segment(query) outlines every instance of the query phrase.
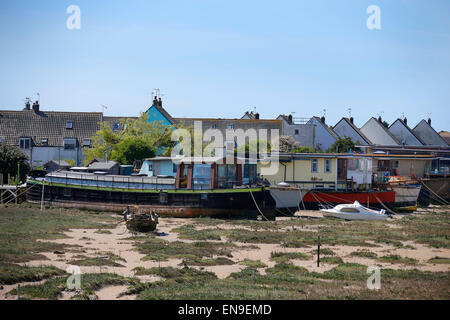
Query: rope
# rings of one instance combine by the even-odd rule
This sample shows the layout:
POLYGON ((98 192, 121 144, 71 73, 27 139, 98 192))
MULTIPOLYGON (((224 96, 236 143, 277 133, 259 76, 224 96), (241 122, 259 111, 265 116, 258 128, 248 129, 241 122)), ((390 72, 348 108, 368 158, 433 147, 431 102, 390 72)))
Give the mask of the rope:
POLYGON ((258 206, 256 201, 254 197, 251 189, 250 186, 247 186, 250 192, 252 198, 257 209, 262 216, 268 221, 270 220, 266 218, 258 206))
POLYGON ((446 201, 446 200, 442 198, 437 194, 434 191, 421 181, 421 184, 424 186, 430 191, 439 199, 440 199, 443 204, 448 205, 450 204, 450 203, 446 201))
POLYGON ((374 196, 377 200, 382 206, 383 207, 384 207, 386 211, 392 214, 396 214, 396 213, 388 208, 376 195, 375 193, 374 196))
MULTIPOLYGON (((291 214, 292 215, 296 214, 295 213, 294 211, 294 213, 289 209, 290 208, 286 206, 285 209, 286 207, 291 214)), ((282 213, 280 210, 276 209, 276 211, 286 216, 290 216, 289 215, 282 213)), ((276 199, 274 200, 278 200, 279 202, 279 198, 278 198, 273 194, 270 195, 276 199)), ((283 201, 280 201, 281 204, 284 205, 283 201)))
POLYGON ((32 186, 27 188, 23 191, 20 193, 19 193, 15 196, 14 196, 11 194, 10 194, 5 198, 7 199, 8 197, 12 197, 12 199, 8 201, 3 203, 3 204, 7 204, 20 196, 30 190, 34 187, 40 184, 33 184, 32 186))

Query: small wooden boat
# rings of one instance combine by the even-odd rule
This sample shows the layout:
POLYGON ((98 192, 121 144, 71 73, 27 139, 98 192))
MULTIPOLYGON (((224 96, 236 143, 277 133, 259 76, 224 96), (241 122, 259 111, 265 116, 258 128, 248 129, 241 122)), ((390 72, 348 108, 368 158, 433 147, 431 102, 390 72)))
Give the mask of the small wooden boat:
POLYGON ((158 216, 153 210, 149 209, 142 209, 136 208, 135 212, 132 210, 130 211, 128 207, 124 214, 124 219, 126 223, 127 228, 132 231, 143 232, 147 232, 154 231, 158 223, 158 216))
POLYGON ((342 204, 338 205, 333 208, 329 209, 320 209, 324 216, 330 216, 340 218, 347 220, 386 220, 389 216, 385 214, 386 210, 382 209, 378 211, 367 208, 363 206, 357 201, 352 204, 342 204))

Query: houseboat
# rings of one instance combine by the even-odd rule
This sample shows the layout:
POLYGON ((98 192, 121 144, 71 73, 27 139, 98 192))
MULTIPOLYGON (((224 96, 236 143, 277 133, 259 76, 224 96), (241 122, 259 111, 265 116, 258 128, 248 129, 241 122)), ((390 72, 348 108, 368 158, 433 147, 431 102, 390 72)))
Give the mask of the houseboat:
MULTIPOLYGON (((303 209, 317 210, 323 207, 331 207, 339 204, 352 203, 356 201, 370 208, 379 209, 388 209, 394 211, 416 210, 417 202, 421 188, 416 184, 397 184, 389 185, 384 168, 386 161, 385 157, 375 154, 359 154, 351 153, 347 154, 307 153, 279 154, 280 166, 276 174, 264 176, 272 185, 276 185, 282 181, 305 191, 299 208, 303 209)), ((388 156, 397 159, 391 162, 398 167, 403 161, 402 157, 388 156)), ((264 164, 259 164, 259 170, 264 164)))
MULTIPOLYGON (((243 184, 243 167, 247 174, 250 169, 244 160, 235 158, 233 164, 227 164, 224 158, 216 158, 185 158, 177 160, 175 176, 165 175, 155 175, 152 169, 152 176, 144 175, 126 176, 64 171, 58 171, 48 174, 42 179, 29 178, 27 182, 28 187, 27 201, 36 203, 41 202, 52 205, 97 210, 103 210, 124 211, 128 205, 137 205, 142 208, 152 208, 159 216, 188 217, 213 216, 218 217, 246 217, 255 218, 260 215, 269 220, 274 219, 276 203, 270 193, 270 188, 251 179, 249 184, 243 184)), ((256 167, 252 170, 256 173, 256 167)))

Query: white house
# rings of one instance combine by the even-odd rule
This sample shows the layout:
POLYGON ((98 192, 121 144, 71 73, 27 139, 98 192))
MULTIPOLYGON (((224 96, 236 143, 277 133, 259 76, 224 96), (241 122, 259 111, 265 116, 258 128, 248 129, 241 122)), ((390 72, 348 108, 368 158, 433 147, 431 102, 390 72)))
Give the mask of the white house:
POLYGON ((352 117, 350 118, 343 117, 333 128, 333 131, 338 134, 341 138, 348 137, 356 144, 363 145, 371 145, 371 141, 354 125, 354 120, 352 117))
POLYGON ((332 128, 328 126, 325 122, 325 117, 321 117, 321 118, 314 116, 306 123, 315 126, 315 142, 314 146, 317 150, 326 151, 335 141, 339 140, 339 136, 334 132, 332 128))

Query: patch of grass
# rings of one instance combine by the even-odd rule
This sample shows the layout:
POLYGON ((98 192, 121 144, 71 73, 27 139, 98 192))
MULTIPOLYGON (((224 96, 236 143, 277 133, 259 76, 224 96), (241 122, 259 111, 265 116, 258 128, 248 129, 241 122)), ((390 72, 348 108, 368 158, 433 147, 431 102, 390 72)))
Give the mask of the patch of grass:
POLYGON ((175 232, 179 233, 179 237, 182 239, 198 240, 202 241, 211 240, 221 240, 220 230, 216 229, 210 229, 196 230, 195 226, 191 224, 187 224, 177 228, 172 229, 173 232, 175 232))
POLYGON ((377 256, 377 254, 373 252, 366 250, 357 250, 359 251, 354 251, 349 254, 352 256, 360 257, 371 258, 376 258, 377 256))
POLYGON ((174 242, 170 242, 154 237, 148 237, 143 240, 136 241, 136 245, 139 252, 147 255, 142 259, 146 260, 163 261, 173 258, 183 259, 196 257, 196 258, 200 259, 204 257, 221 256, 232 257, 230 249, 238 246, 231 243, 222 243, 200 242, 187 243, 178 241, 174 242))
POLYGON ((193 256, 194 257, 188 257, 184 259, 187 265, 190 266, 206 266, 227 265, 231 265, 235 264, 235 262, 225 257, 209 258, 205 258, 201 259, 197 257, 193 256))
POLYGON ((331 264, 338 264, 343 263, 343 260, 339 257, 335 257, 325 256, 327 257, 322 257, 320 258, 320 262, 331 264))
POLYGON ((14 205, 1 209, 0 220, 0 261, 4 262, 15 263, 26 262, 31 260, 46 259, 40 252, 63 251, 71 246, 66 245, 35 240, 42 239, 55 239, 67 237, 62 232, 75 228, 92 228, 101 229, 112 227, 112 223, 118 219, 107 213, 93 213, 72 209, 58 209, 54 208, 41 211, 39 206, 27 205, 14 205))
POLYGON ((124 266, 116 262, 110 258, 102 257, 87 257, 77 260, 70 261, 71 266, 72 265, 83 266, 105 266, 120 267, 124 267, 124 266))
POLYGON ((438 264, 450 264, 450 258, 448 258, 436 256, 436 257, 433 258, 428 260, 429 263, 438 264))
POLYGON ((106 229, 99 229, 97 230, 93 233, 102 234, 112 234, 110 230, 106 229))
POLYGON ((244 265, 250 268, 266 268, 267 266, 267 265, 259 260, 253 260, 245 258, 244 260, 239 262, 239 264, 244 265))
POLYGON ((138 267, 134 269, 136 275, 154 275, 159 276, 166 279, 175 279, 179 282, 187 282, 202 281, 209 280, 217 278, 215 274, 211 272, 198 270, 194 268, 185 268, 163 267, 159 268, 155 267, 146 269, 147 268, 138 267))
POLYGON ((39 281, 55 276, 63 275, 66 273, 64 271, 53 266, 33 267, 22 266, 14 264, 11 264, 0 262, 0 284, 4 285, 8 285, 23 282, 28 282, 39 281))
POLYGON ((386 255, 388 256, 383 256, 378 258, 379 261, 384 262, 396 263, 412 265, 415 264, 417 264, 418 261, 415 259, 410 258, 406 257, 402 257, 398 255, 386 255))
MULTIPOLYGON (((108 285, 123 285, 128 284, 130 285, 139 283, 135 279, 127 278, 115 274, 105 273, 98 273, 94 274, 81 274, 81 293, 74 297, 76 299, 88 299, 88 296, 94 294, 94 292, 108 285)), ((47 299, 54 300, 59 298, 63 291, 67 290, 67 281, 68 277, 58 277, 47 280, 44 284, 31 285, 27 285, 20 288, 20 295, 28 298, 35 299, 47 299)), ((14 289, 9 293, 15 295, 16 295, 18 290, 14 289)))
MULTIPOLYGON (((320 251, 320 255, 323 256, 334 256, 335 254, 331 249, 327 248, 321 248, 320 251)), ((311 252, 314 255, 312 256, 317 256, 317 252, 318 250, 316 249, 311 252)))
POLYGON ((272 252, 271 255, 270 259, 273 261, 280 262, 287 262, 294 259, 303 260, 309 260, 312 258, 311 255, 299 252, 272 252))
POLYGON ((367 279, 369 275, 366 273, 367 269, 367 266, 355 263, 342 263, 330 270, 326 271, 323 274, 319 273, 312 273, 312 275, 316 277, 325 279, 342 280, 362 280, 367 279))

